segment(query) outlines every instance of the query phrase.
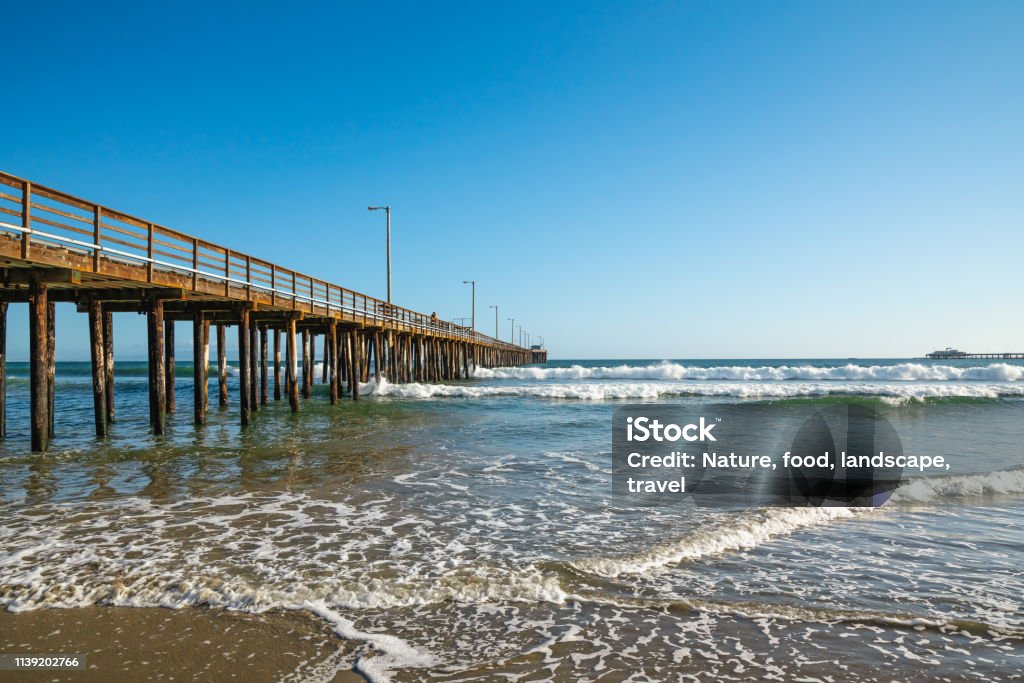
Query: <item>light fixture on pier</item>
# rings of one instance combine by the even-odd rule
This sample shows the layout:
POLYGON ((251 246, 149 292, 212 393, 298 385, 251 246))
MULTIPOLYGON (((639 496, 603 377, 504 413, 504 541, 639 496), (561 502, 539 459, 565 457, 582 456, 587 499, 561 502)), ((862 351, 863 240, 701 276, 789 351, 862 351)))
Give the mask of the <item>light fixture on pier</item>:
POLYGON ((475 290, 476 280, 464 280, 463 284, 472 284, 472 313, 471 317, 472 325, 472 329, 475 336, 475 290))
POLYGON ((387 302, 391 305, 392 299, 391 255, 390 222, 390 206, 369 206, 368 211, 384 210, 386 214, 387 231, 386 242, 387 276, 387 302))

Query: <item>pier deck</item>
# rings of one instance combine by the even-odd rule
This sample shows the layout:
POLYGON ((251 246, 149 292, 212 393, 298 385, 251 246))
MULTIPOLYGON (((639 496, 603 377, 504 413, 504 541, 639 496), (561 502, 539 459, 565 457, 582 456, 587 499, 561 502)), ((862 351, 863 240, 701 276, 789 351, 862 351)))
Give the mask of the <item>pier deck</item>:
POLYGON ((941 359, 945 360, 968 359, 1001 359, 1005 360, 1014 359, 1024 359, 1024 353, 1013 352, 991 353, 983 353, 951 352, 936 351, 925 355, 927 359, 941 359))
POLYGON ((0 171, 0 435, 5 434, 6 357, 6 315, 9 302, 30 304, 30 382, 33 450, 45 450, 52 434, 54 357, 54 303, 71 302, 89 317, 96 433, 105 436, 114 417, 113 388, 113 312, 147 314, 151 426, 157 434, 164 432, 166 413, 175 411, 173 376, 174 321, 192 321, 195 376, 194 423, 205 423, 211 324, 217 330, 219 402, 227 403, 225 327, 238 328, 239 396, 242 425, 249 424, 260 405, 287 395, 293 410, 300 410, 299 394, 310 397, 317 335, 323 337, 323 381, 330 384, 331 403, 344 393, 358 400, 360 383, 383 375, 393 382, 443 381, 468 377, 474 366, 520 365, 547 359, 527 348, 312 277, 267 261, 0 171), (273 357, 268 362, 268 334, 273 340, 273 357), (282 334, 286 358, 282 374, 282 334), (299 354, 303 359, 301 379, 298 367, 299 354))

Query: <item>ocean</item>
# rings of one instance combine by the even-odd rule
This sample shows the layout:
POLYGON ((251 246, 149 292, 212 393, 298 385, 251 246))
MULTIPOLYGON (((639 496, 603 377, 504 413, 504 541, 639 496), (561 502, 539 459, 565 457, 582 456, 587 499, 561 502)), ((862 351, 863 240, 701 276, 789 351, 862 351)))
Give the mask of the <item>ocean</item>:
POLYGON ((149 434, 145 363, 117 363, 117 417, 110 438, 94 439, 88 363, 57 363, 55 437, 48 454, 29 454, 27 363, 8 363, 8 435, 0 445, 0 642, 2 652, 83 652, 92 664, 86 672, 46 672, 45 680, 156 680, 181 679, 434 681, 903 680, 1021 680, 1024 676, 1024 363, 1016 361, 681 359, 561 361, 519 368, 478 369, 472 379, 440 385, 370 383, 360 401, 329 406, 326 387, 318 383, 298 414, 273 399, 240 429, 234 375, 228 408, 219 408, 214 377, 208 425, 193 428, 191 366, 177 362, 177 409, 163 438, 149 434), (948 473, 907 472, 889 501, 878 508, 642 505, 612 494, 611 425, 613 410, 632 403, 678 406, 699 416, 722 406, 745 410, 816 410, 850 401, 875 407, 893 425, 907 454, 943 455, 952 464, 948 473))

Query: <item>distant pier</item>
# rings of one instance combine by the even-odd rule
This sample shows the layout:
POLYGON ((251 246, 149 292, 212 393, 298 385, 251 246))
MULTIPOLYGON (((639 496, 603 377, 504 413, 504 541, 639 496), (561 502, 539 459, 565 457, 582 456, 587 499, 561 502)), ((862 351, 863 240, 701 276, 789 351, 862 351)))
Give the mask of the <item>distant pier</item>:
POLYGON ((929 353, 924 356, 929 359, 941 359, 945 360, 964 359, 999 359, 1003 360, 1016 359, 1024 359, 1024 353, 1011 352, 997 353, 970 353, 951 348, 947 348, 929 353))
POLYGON ((9 302, 29 303, 31 450, 45 451, 53 434, 55 302, 75 302, 80 313, 88 313, 96 435, 105 437, 114 419, 114 345, 112 312, 134 312, 148 317, 150 423, 154 434, 164 433, 167 413, 174 413, 174 321, 191 321, 195 375, 194 424, 206 423, 211 325, 215 331, 219 405, 228 403, 225 327, 237 326, 241 425, 250 424, 262 404, 287 398, 293 411, 299 411, 301 397, 309 399, 314 378, 316 339, 322 337, 323 383, 329 384, 332 405, 345 393, 358 400, 360 384, 384 377, 391 382, 436 382, 470 377, 473 367, 513 366, 546 361, 547 351, 508 343, 462 326, 386 302, 0 171, 0 437, 6 434, 6 316, 9 302))

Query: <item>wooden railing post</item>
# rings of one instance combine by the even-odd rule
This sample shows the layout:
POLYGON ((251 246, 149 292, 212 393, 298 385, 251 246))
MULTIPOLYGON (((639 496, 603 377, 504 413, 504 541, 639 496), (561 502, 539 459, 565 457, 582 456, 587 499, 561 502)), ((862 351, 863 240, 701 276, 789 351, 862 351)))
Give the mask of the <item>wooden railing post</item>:
POLYGON ((28 260, 30 251, 31 209, 31 200, 32 196, 31 185, 30 181, 24 181, 23 186, 22 211, 22 226, 26 229, 22 233, 21 254, 21 258, 28 260))
POLYGON ((198 289, 198 268, 199 264, 198 253, 198 239, 194 237, 192 239, 192 248, 193 252, 192 257, 192 267, 193 271, 192 278, 192 290, 195 291, 198 289))
POLYGON ((154 269, 153 259, 154 255, 154 225, 151 223, 147 223, 147 255, 148 259, 147 266, 147 282, 152 283, 153 281, 154 269))
POLYGON ((225 290, 225 297, 229 297, 230 293, 230 281, 231 273, 230 269, 231 251, 225 248, 225 284, 224 282, 225 290))
POLYGON ((252 301, 251 282, 251 257, 247 255, 245 257, 246 293, 246 301, 252 301))
POLYGON ((101 232, 102 218, 102 208, 97 204, 94 208, 94 230, 93 241, 94 245, 93 254, 93 271, 98 273, 100 269, 101 244, 102 236, 101 232))

